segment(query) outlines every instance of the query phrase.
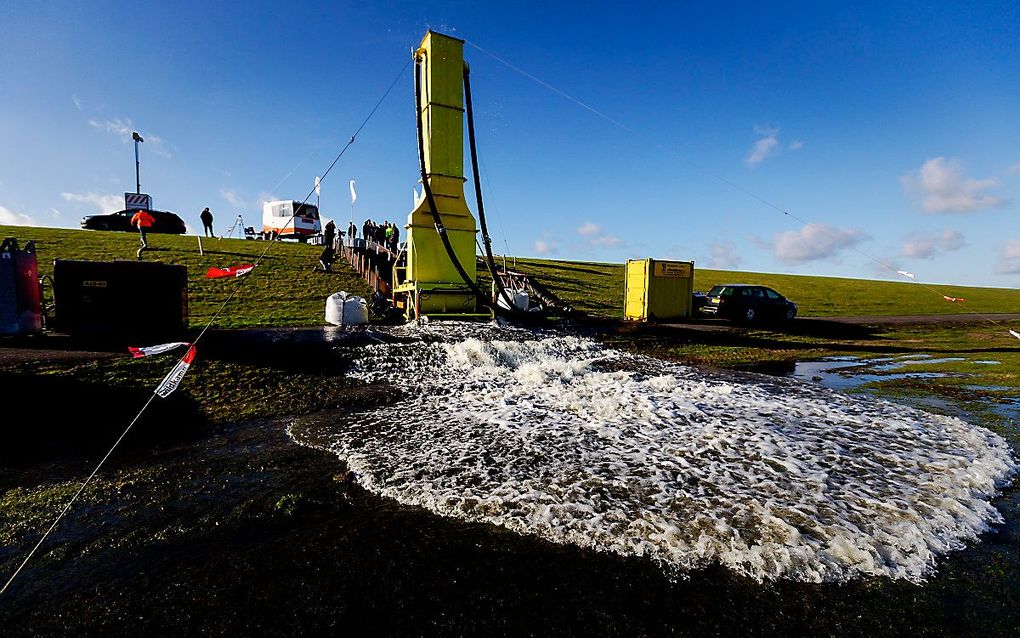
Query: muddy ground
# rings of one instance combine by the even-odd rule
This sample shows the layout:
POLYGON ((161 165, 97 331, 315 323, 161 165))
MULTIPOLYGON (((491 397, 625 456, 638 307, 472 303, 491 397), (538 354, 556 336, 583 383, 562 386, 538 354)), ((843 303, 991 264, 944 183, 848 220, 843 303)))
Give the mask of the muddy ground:
MULTIPOLYGON (((364 491, 335 455, 293 444, 285 428, 332 414, 215 424, 205 422, 194 406, 182 397, 156 417, 141 423, 0 602, 0 624, 5 635, 236 633, 273 634, 369 632, 373 634, 654 635, 678 634, 1015 635, 1020 632, 1020 528, 1015 521, 1020 495, 1014 487, 995 503, 1013 522, 940 563, 938 575, 924 586, 881 579, 841 584, 755 583, 719 568, 679 575, 641 558, 625 558, 550 543, 491 527, 443 518, 415 508, 402 507, 364 491)), ((9 575, 38 537, 39 527, 92 467, 110 438, 97 432, 118 432, 125 420, 115 413, 107 424, 81 421, 81 404, 59 400, 67 391, 84 400, 81 388, 52 386, 69 380, 22 380, 16 389, 20 404, 44 407, 31 426, 29 410, 16 413, 5 429, 34 427, 61 437, 77 431, 76 444, 45 446, 34 458, 21 458, 8 447, 0 457, 0 492, 8 499, 39 497, 37 486, 49 486, 53 497, 20 507, 37 510, 36 527, 4 530, 0 574, 9 575)), ((349 406, 363 406, 387 400, 387 388, 351 388, 345 397, 349 406)), ((139 397, 127 392, 92 398, 113 405, 137 406, 139 397)))
MULTIPOLYGON (((377 633, 636 635, 745 633, 1006 635, 1016 627, 1017 591, 989 591, 987 581, 967 569, 974 556, 954 555, 941 578, 960 579, 951 590, 880 581, 844 585, 756 584, 717 568, 675 579, 652 563, 547 543, 489 527, 440 518, 418 509, 400 507, 362 491, 338 460, 328 454, 294 445, 285 434, 283 421, 262 421, 221 427, 191 441, 131 452, 116 459, 101 489, 75 511, 0 603, 0 621, 7 635, 182 633, 301 633, 356 630, 377 633)), ((79 475, 88 465, 81 459, 6 474, 5 487, 79 475)), ((0 552, 4 574, 23 554, 25 543, 0 552)), ((1018 542, 993 535, 985 543, 1018 542)))

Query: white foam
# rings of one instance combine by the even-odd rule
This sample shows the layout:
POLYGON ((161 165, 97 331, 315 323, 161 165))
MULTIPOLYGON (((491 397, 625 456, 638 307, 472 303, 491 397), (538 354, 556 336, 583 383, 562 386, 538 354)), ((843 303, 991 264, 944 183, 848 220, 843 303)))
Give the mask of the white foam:
POLYGON ((610 350, 586 339, 483 328, 411 327, 405 334, 420 334, 423 341, 369 347, 356 374, 366 380, 397 384, 406 398, 395 405, 358 414, 328 429, 329 446, 357 472, 367 490, 444 515, 487 522, 557 542, 649 558, 682 572, 715 562, 757 580, 782 578, 819 582, 871 575, 921 581, 933 570, 937 555, 959 548, 1003 519, 988 501, 1017 468, 1008 446, 999 436, 955 418, 929 414, 881 400, 844 395, 813 385, 777 379, 710 376, 692 368, 610 350), (459 335, 451 342, 442 342, 443 331, 459 335))

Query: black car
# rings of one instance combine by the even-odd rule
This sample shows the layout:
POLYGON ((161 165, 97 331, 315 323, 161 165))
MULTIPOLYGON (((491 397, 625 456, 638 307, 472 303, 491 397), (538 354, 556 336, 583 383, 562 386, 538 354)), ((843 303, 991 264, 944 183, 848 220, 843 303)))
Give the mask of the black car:
POLYGON ((797 312, 797 305, 770 288, 763 286, 744 284, 715 285, 707 294, 707 298, 700 311, 704 316, 721 317, 742 321, 775 320, 781 319, 790 320, 795 319, 797 312))
MULTIPOLYGON (((131 225, 130 221, 138 209, 128 209, 109 214, 87 216, 82 218, 81 225, 82 229, 136 232, 137 228, 131 225)), ((155 220, 153 225, 148 232, 154 233, 183 234, 187 231, 184 221, 177 215, 171 212, 164 211, 148 210, 155 220)))

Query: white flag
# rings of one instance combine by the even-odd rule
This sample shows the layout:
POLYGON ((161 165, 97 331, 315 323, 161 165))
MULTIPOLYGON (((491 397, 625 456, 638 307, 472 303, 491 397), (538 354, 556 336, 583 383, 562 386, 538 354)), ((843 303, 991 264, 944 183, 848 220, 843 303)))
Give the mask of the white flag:
POLYGON ((321 195, 321 178, 317 176, 315 179, 315 183, 314 184, 315 188, 315 192, 317 196, 321 195))
POLYGON ((166 353, 183 346, 189 346, 192 344, 185 342, 173 342, 146 347, 129 347, 128 349, 134 358, 140 358, 148 356, 153 356, 166 353))
POLYGON ((914 279, 916 278, 914 274, 913 273, 901 270, 898 270, 897 273, 901 275, 909 278, 914 279))
POLYGON ((177 389, 195 357, 196 349, 192 344, 184 356, 164 378, 154 392, 164 399, 177 389))
POLYGON ((350 180, 350 187, 351 201, 352 207, 356 201, 357 195, 355 189, 355 180, 350 180))

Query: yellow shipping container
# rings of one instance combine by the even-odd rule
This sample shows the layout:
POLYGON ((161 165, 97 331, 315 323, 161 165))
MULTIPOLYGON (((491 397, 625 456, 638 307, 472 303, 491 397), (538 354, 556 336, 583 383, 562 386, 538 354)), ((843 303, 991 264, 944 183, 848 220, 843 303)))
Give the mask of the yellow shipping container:
POLYGON ((693 296, 694 262, 666 261, 650 259, 628 260, 625 273, 625 317, 629 320, 652 321, 685 318, 690 317, 692 312, 693 296))

